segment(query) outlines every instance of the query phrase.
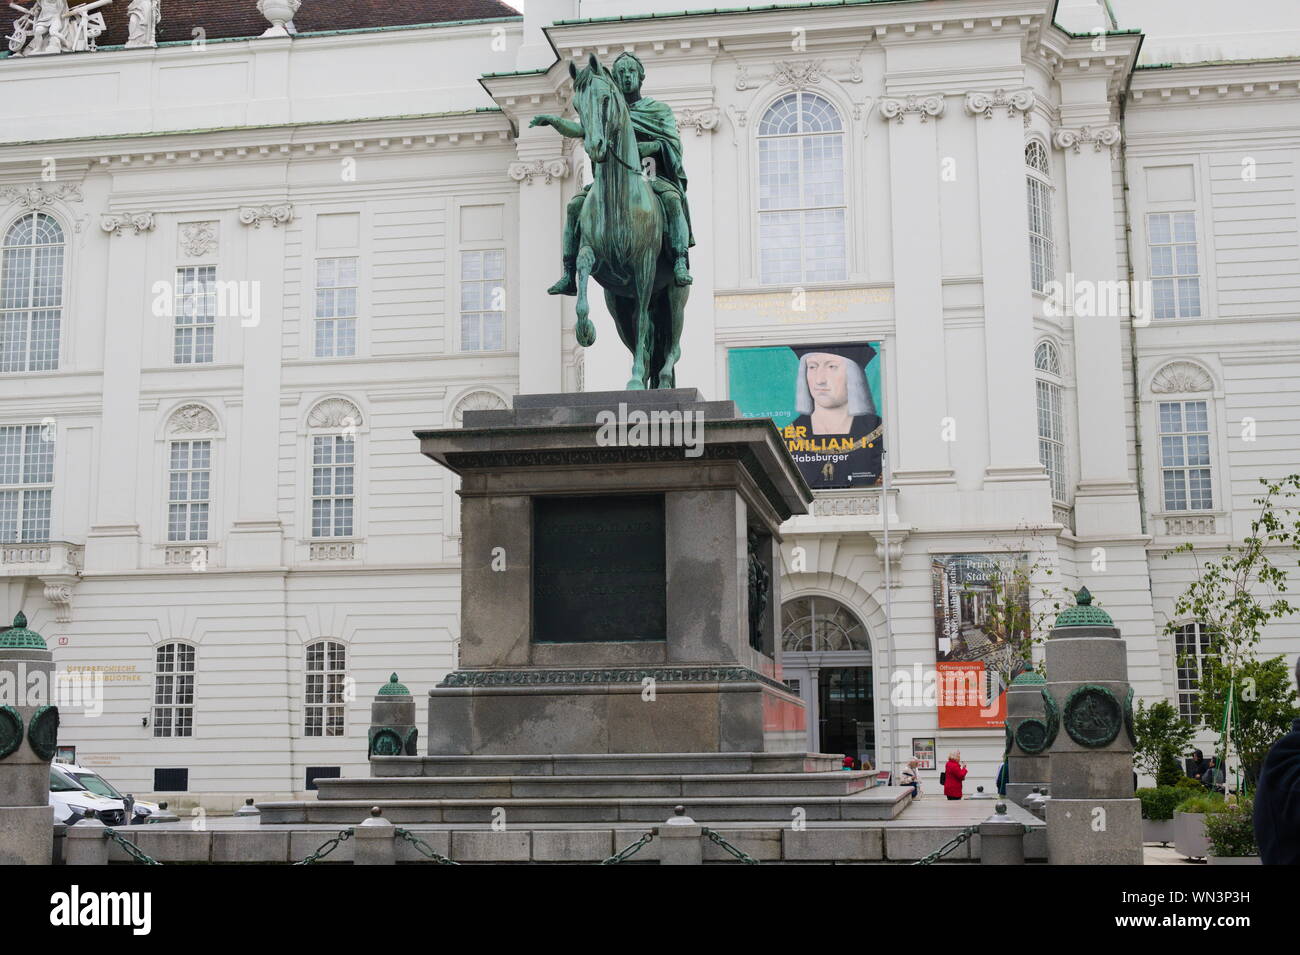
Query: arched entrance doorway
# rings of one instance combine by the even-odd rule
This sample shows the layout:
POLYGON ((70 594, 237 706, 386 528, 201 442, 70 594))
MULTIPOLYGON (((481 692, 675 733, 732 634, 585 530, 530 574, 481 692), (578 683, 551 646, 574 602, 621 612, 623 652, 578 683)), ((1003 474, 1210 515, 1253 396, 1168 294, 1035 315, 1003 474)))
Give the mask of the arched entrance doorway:
POLYGON ((864 768, 876 766, 874 695, 870 638, 863 624, 847 606, 829 597, 810 595, 786 601, 782 608, 782 660, 784 681, 804 700, 808 715, 808 749, 820 753, 841 753, 855 757, 864 768))

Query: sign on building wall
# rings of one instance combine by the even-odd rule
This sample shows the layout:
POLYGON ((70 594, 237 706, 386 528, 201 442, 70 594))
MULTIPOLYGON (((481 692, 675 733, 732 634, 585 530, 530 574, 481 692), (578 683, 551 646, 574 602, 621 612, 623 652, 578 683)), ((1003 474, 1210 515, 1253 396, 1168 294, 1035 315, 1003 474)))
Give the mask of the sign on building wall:
POLYGON ((879 343, 854 343, 761 347, 729 350, 729 393, 743 417, 770 417, 781 431, 791 455, 811 488, 877 487, 882 481, 881 458, 884 447, 884 436, 880 380, 879 343))
POLYGON ((1002 553, 934 555, 932 559, 932 582, 936 653, 938 721, 939 728, 986 728, 1005 725, 1005 688, 1027 657, 1030 623, 1027 555, 1002 553))

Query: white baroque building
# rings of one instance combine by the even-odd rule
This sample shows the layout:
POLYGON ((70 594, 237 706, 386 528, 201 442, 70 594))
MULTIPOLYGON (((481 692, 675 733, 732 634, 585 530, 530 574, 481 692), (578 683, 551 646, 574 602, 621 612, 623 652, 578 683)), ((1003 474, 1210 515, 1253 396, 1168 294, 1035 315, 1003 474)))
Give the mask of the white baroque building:
MULTIPOLYGON (((813 513, 785 526, 787 673, 811 706, 809 748, 837 751, 848 735, 880 766, 908 756, 917 737, 964 753, 976 783, 991 787, 1002 752, 1002 729, 940 729, 934 705, 890 705, 891 674, 935 666, 932 561, 946 553, 1029 552, 1071 589, 1086 584, 1123 630, 1138 696, 1194 706, 1195 672, 1176 661, 1199 637, 1188 620, 1177 648, 1163 632, 1193 564, 1164 555, 1185 540, 1209 548, 1243 538, 1260 478, 1295 472, 1300 402, 1300 21, 1283 3, 1245 30, 1227 29, 1219 3, 1184 2, 1175 22, 1140 0, 926 0, 796 4, 682 13, 653 0, 528 0, 523 16, 496 0, 394 3, 389 20, 372 22, 369 5, 309 0, 277 28, 243 0, 212 16, 181 0, 162 0, 159 26, 111 6, 98 39, 4 57, 0 178, 0 612, 24 610, 65 671, 103 676, 102 713, 65 706, 61 740, 126 791, 223 808, 244 797, 302 792, 313 774, 364 775, 369 699, 393 670, 419 696, 455 666, 459 614, 457 501, 453 479, 419 455, 413 429, 456 425, 465 409, 504 407, 512 394, 622 388, 628 360, 597 304, 598 343, 584 352, 573 338, 573 300, 551 297, 565 204, 586 181, 581 147, 528 120, 568 109, 569 60, 635 51, 647 66, 646 93, 673 106, 681 130, 697 245, 679 381, 713 399, 729 396, 727 350, 760 344, 883 341, 891 491, 819 491, 813 513), (1153 291, 1146 314, 1097 315, 1077 299, 1055 309, 1050 285, 1135 281, 1153 291), (773 168, 763 139, 793 138, 794 168, 773 168)), ((1263 653, 1297 655, 1300 630, 1293 619, 1271 625, 1263 653)))

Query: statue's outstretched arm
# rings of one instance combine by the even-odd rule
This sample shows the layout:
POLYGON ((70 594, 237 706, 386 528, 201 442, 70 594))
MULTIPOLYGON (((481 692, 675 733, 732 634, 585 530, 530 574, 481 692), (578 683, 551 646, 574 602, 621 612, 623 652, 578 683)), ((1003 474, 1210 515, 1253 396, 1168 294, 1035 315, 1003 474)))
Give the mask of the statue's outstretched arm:
POLYGON ((549 114, 541 114, 532 119, 528 126, 532 127, 549 125, 562 135, 571 138, 584 138, 585 132, 580 123, 549 114))

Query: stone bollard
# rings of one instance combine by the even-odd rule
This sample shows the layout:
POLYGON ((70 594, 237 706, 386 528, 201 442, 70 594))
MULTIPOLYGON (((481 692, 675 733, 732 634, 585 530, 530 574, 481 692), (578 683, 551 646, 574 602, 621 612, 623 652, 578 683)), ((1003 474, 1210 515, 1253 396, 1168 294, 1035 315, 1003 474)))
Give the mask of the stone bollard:
POLYGON ((251 817, 256 818, 261 816, 260 810, 254 804, 254 799, 251 797, 247 797, 245 803, 233 814, 237 817, 251 817))
POLYGON ((1006 797, 1017 805, 1027 808, 1026 800, 1032 791, 1050 782, 1050 768, 1047 750, 1057 729, 1048 716, 1048 708, 1044 695, 1046 691, 1046 680, 1037 672, 1027 671, 1015 677, 1007 691, 1006 752, 1008 774, 1006 797))
POLYGON ((67 829, 67 824, 56 822, 53 827, 53 839, 52 860, 51 864, 56 865, 61 865, 65 864, 65 853, 64 849, 67 829))
POLYGON ((1047 800, 1045 791, 1035 786, 1027 797, 1025 797, 1023 807, 1037 817, 1043 819, 1045 815, 1045 804, 1047 800))
POLYGON ((979 827, 980 843, 980 863, 990 865, 1023 865, 1025 861, 1024 850, 1025 826, 1008 818, 1006 803, 1000 801, 996 804, 994 814, 982 822, 979 827))
POLYGON ((1047 688, 1052 702, 1049 723, 1059 714, 1059 731, 1050 745, 1051 798, 1046 802, 1048 861, 1055 865, 1142 865, 1141 803, 1133 793, 1133 691, 1128 681, 1126 646, 1108 613, 1091 605, 1092 598, 1086 587, 1079 591, 1076 605, 1061 612, 1046 642, 1047 688))
POLYGON ((415 702, 408 688, 399 682, 397 673, 392 673, 389 682, 379 689, 371 704, 371 722, 368 734, 368 756, 418 755, 418 730, 415 724, 415 702))
POLYGON ((109 843, 105 833, 106 827, 97 819, 83 819, 67 829, 65 841, 66 865, 92 865, 103 866, 108 864, 109 843))
POLYGON ((396 857, 395 826, 381 815, 380 807, 373 807, 368 818, 358 826, 354 827, 353 837, 354 845, 353 865, 396 865, 396 857))
POLYGON ((11 627, 0 633, 0 687, 10 688, 11 693, 0 693, 0 865, 50 865, 53 847, 53 817, 49 804, 49 766, 57 745, 58 711, 52 700, 53 678, 52 655, 40 634, 28 629, 25 614, 18 612, 11 627))
POLYGON ((657 830, 660 842, 659 865, 703 865, 702 827, 686 814, 683 806, 676 806, 672 816, 657 830))

